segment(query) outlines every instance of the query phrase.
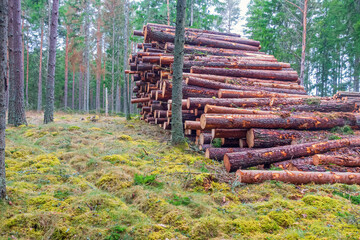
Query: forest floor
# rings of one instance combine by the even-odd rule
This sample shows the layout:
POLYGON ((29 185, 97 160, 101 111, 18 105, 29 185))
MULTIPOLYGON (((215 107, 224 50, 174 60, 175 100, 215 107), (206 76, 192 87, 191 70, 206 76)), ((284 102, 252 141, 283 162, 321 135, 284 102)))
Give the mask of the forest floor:
POLYGON ((305 185, 299 186, 272 181, 260 184, 244 185, 237 182, 233 175, 225 173, 222 164, 207 159, 191 147, 184 150, 171 147, 169 143, 169 134, 156 126, 151 126, 138 120, 127 121, 120 117, 100 117, 96 122, 90 121, 91 115, 87 115, 56 113, 54 124, 42 125, 42 115, 28 112, 29 126, 11 127, 7 129, 6 167, 9 199, 0 203, 0 239, 217 239, 359 239, 360 225, 360 186, 355 185, 351 186, 339 184, 331 185, 305 185))

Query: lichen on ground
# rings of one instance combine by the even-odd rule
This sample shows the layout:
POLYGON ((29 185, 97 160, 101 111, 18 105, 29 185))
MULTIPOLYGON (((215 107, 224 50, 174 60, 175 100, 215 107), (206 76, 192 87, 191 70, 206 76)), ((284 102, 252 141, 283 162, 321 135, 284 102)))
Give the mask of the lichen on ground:
POLYGON ((95 122, 90 115, 80 115, 56 114, 56 122, 43 126, 40 115, 29 112, 28 126, 7 129, 6 167, 8 184, 8 200, 0 202, 0 239, 216 239, 357 239, 360 231, 360 207, 357 200, 360 192, 360 186, 334 185, 312 185, 298 186, 271 181, 260 184, 250 185, 239 184, 234 176, 225 174, 221 163, 207 160, 200 154, 187 149, 174 148, 170 146, 168 133, 156 126, 151 126, 136 120, 127 121, 120 117, 97 117, 95 122))

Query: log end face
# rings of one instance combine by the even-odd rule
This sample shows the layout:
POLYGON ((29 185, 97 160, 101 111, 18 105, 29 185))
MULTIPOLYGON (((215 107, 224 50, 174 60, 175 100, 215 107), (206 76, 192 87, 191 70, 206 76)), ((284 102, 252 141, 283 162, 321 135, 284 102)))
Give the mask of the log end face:
POLYGON ((253 148, 254 146, 254 131, 253 129, 249 129, 246 134, 246 141, 249 148, 253 148))
POLYGON ((205 129, 206 127, 206 116, 204 115, 203 114, 200 118, 200 125, 201 129, 205 129))
POLYGON ((225 154, 223 160, 225 168, 227 171, 228 172, 232 172, 230 160, 227 154, 225 154))
POLYGON ((210 153, 209 149, 210 148, 206 149, 205 154, 205 158, 211 159, 210 158, 210 153))

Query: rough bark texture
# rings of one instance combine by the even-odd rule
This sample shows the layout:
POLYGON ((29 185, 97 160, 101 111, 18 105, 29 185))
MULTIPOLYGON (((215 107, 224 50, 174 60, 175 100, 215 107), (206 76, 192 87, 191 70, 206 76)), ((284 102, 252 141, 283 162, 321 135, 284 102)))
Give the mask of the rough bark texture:
POLYGON ((69 45, 69 37, 70 27, 71 26, 67 25, 66 28, 67 31, 66 36, 65 57, 65 78, 64 95, 64 105, 65 111, 68 106, 68 63, 69 45))
POLYGON ((75 66, 73 67, 72 76, 73 74, 72 83, 72 109, 76 108, 75 107, 75 66))
POLYGON ((344 113, 323 114, 319 116, 315 115, 306 116, 305 114, 287 117, 272 115, 253 115, 219 114, 203 114, 200 120, 202 129, 225 128, 231 129, 232 128, 240 129, 259 128, 276 129, 281 128, 285 129, 306 130, 311 130, 330 129, 337 126, 342 126, 349 125, 356 129, 359 129, 359 114, 344 113))
POLYGON ((264 70, 242 69, 228 69, 220 68, 202 67, 198 67, 194 66, 196 67, 191 67, 191 73, 208 74, 219 75, 224 76, 243 77, 254 78, 267 79, 271 79, 283 81, 291 81, 296 82, 298 79, 297 73, 294 71, 284 71, 264 70))
POLYGON ((50 40, 49 50, 48 73, 46 87, 46 104, 44 116, 44 123, 46 124, 54 121, 54 98, 55 78, 56 56, 57 29, 58 23, 58 16, 59 0, 53 0, 53 3, 51 17, 50 40))
POLYGON ((186 4, 186 0, 178 0, 177 3, 176 28, 175 41, 174 62, 173 65, 173 75, 172 98, 172 117, 171 121, 172 131, 172 144, 175 145, 183 144, 185 141, 183 130, 182 109, 182 83, 183 75, 182 77, 183 67, 184 50, 185 34, 185 18, 186 4))
POLYGON ((308 0, 304 0, 304 8, 302 9, 303 17, 303 23, 302 44, 301 65, 300 63, 300 77, 299 75, 301 85, 304 85, 304 81, 305 63, 306 45, 307 27, 307 12, 308 0))
MULTIPOLYGON (((125 38, 124 45, 124 56, 123 58, 124 62, 123 66, 125 70, 128 63, 128 34, 129 16, 128 2, 129 1, 125 0, 124 11, 125 17, 124 36, 124 40, 125 38)), ((124 72, 124 77, 125 85, 124 83, 125 91, 124 100, 126 119, 129 120, 130 120, 130 109, 129 94, 128 87, 129 83, 127 75, 124 72)))
MULTIPOLYGON (((7 92, 8 108, 7 106, 7 110, 14 109, 14 99, 10 97, 10 92, 13 92, 14 84, 12 84, 14 81, 14 45, 14 39, 13 24, 14 20, 13 13, 13 9, 14 5, 13 1, 9 1, 11 2, 8 2, 8 19, 7 24, 8 24, 7 28, 8 38, 8 79, 7 79, 9 87, 7 92)), ((9 110, 8 115, 10 115, 10 111, 9 110)))
POLYGON ((90 16, 89 10, 89 1, 91 0, 85 0, 85 43, 84 58, 85 64, 84 93, 84 111, 89 112, 90 94, 90 75, 89 56, 90 47, 89 38, 89 31, 90 25, 89 14, 90 16))
POLYGON ((224 157, 224 164, 228 172, 233 172, 241 168, 242 169, 254 166, 265 164, 270 164, 286 160, 294 159, 294 158, 310 156, 327 152, 333 149, 337 149, 345 147, 360 147, 360 138, 352 138, 350 139, 345 139, 322 142, 300 144, 294 145, 290 145, 278 147, 255 150, 250 152, 234 153, 226 154, 224 157))
POLYGON ((323 172, 313 172, 291 171, 273 171, 251 170, 240 170, 236 173, 241 183, 259 183, 270 180, 274 180, 288 183, 297 184, 306 184, 310 183, 321 184, 332 184, 336 183, 353 184, 360 184, 360 173, 345 173, 323 172))
POLYGON ((96 43, 97 48, 96 65, 96 112, 99 113, 100 111, 100 95, 101 87, 100 89, 101 83, 101 55, 102 50, 101 43, 101 34, 100 30, 101 20, 100 9, 99 11, 97 21, 96 43))
MULTIPOLYGON (((247 130, 245 129, 212 129, 211 134, 212 132, 212 138, 235 138, 239 139, 247 137, 246 136, 247 130)), ((200 121, 199 124, 200 126, 200 121)))
POLYGON ((13 124, 16 126, 27 124, 26 119, 25 113, 24 94, 24 66, 22 52, 22 40, 21 17, 21 0, 16 0, 12 1, 9 1, 13 3, 11 11, 13 12, 13 56, 14 64, 9 66, 12 67, 13 77, 14 77, 10 83, 13 87, 10 88, 9 94, 9 98, 13 103, 11 104, 12 108, 9 108, 8 115, 8 120, 9 124, 13 124))
POLYGON ((239 152, 246 151, 250 150, 247 148, 207 148, 205 153, 205 157, 210 159, 219 160, 217 161, 222 161, 225 154, 228 153, 239 152))
POLYGON ((285 145, 289 145, 295 140, 301 138, 311 138, 315 140, 316 136, 320 134, 316 131, 306 131, 288 130, 266 129, 248 129, 246 136, 246 140, 249 148, 266 148, 280 146, 285 145))
POLYGON ((8 36, 7 32, 8 0, 0 0, 0 199, 4 199, 6 196, 6 185, 5 162, 5 139, 6 117, 6 103, 5 105, 6 99, 5 92, 7 88, 7 44, 8 36))
POLYGON ((43 48, 44 30, 44 22, 42 18, 40 25, 41 23, 41 33, 40 48, 40 52, 39 67, 39 71, 38 88, 38 93, 37 106, 37 110, 38 112, 41 111, 42 107, 42 62, 43 48))

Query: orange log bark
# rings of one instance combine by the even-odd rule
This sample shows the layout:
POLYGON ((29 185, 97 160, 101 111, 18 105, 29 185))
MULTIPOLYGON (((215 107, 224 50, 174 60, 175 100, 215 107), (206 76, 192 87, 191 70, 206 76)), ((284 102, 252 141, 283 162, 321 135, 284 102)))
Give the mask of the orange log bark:
POLYGON ((266 164, 270 164, 286 160, 294 159, 294 158, 310 156, 327 152, 333 149, 337 149, 345 147, 360 147, 360 138, 349 138, 347 139, 335 140, 323 142, 311 143, 300 144, 294 145, 290 145, 264 149, 254 150, 250 152, 232 153, 226 154, 224 157, 224 165, 228 172, 233 172, 239 169, 243 169, 254 166, 266 164))
POLYGON ((216 148, 210 147, 212 148, 207 148, 205 153, 205 157, 210 159, 219 160, 217 161, 222 161, 225 154, 228 153, 238 152, 247 151, 250 149, 246 148, 216 148))
MULTIPOLYGON (((236 139, 245 138, 246 136, 247 130, 245 129, 213 129, 211 130, 212 136, 212 138, 238 138, 236 139)), ((198 122, 199 124, 200 127, 200 122, 198 122)))
POLYGON ((283 182, 287 183, 298 184, 307 184, 311 183, 320 184, 333 184, 337 183, 350 184, 360 184, 360 173, 346 173, 324 172, 313 172, 291 171, 272 171, 250 170, 240 170, 236 173, 241 183, 259 183, 270 180, 274 180, 283 182))

